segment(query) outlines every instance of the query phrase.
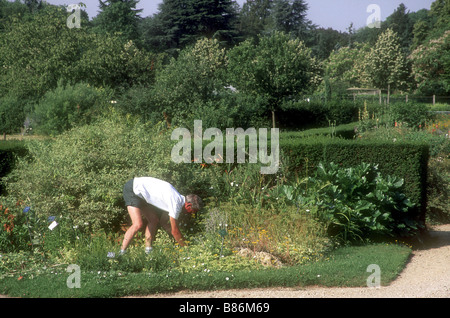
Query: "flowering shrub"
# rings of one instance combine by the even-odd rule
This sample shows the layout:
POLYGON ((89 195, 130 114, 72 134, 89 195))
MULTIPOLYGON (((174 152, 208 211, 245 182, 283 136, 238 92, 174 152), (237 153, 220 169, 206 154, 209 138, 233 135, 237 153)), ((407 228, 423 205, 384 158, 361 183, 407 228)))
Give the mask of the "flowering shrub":
POLYGON ((20 211, 20 202, 14 203, 10 200, 2 198, 0 206, 0 252, 6 253, 11 252, 16 252, 22 249, 27 249, 30 242, 27 230, 25 217, 20 211))

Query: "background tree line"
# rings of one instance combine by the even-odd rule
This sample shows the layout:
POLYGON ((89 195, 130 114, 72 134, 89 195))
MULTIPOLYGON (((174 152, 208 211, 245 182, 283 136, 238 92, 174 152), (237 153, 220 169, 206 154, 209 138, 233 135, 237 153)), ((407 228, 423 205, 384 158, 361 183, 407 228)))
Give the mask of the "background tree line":
POLYGON ((320 28, 306 17, 308 7, 304 0, 249 0, 241 7, 233 0, 164 0, 154 16, 143 17, 138 0, 120 0, 100 1, 100 13, 92 19, 82 10, 81 28, 69 29, 66 25, 68 14, 64 7, 51 5, 39 0, 13 1, 0 0, 0 132, 18 132, 27 119, 43 134, 58 134, 76 125, 87 123, 110 107, 141 116, 146 121, 157 122, 163 120, 175 125, 188 124, 194 117, 216 127, 272 125, 275 121, 276 112, 314 95, 322 97, 325 101, 345 96, 347 87, 391 88, 408 93, 449 95, 449 50, 450 0, 436 0, 429 9, 410 13, 402 3, 382 24, 380 29, 363 28, 355 30, 351 24, 346 32, 320 28))

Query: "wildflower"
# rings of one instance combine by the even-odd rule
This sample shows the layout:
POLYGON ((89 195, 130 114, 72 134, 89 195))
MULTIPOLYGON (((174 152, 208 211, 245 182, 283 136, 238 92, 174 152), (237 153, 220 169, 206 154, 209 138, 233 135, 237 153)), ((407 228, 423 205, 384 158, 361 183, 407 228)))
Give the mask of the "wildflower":
POLYGON ((53 222, 54 221, 56 217, 54 216, 49 216, 47 220, 49 222, 53 222))
POLYGON ((29 212, 30 208, 28 205, 27 208, 26 206, 23 210, 23 214, 24 212, 25 214, 29 212))

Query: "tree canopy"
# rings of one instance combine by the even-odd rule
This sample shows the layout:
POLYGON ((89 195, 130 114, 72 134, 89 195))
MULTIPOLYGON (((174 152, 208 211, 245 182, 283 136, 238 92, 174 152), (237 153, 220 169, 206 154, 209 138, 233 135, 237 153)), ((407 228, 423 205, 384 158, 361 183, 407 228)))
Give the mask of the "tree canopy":
POLYGON ((435 0, 430 8, 411 13, 403 3, 382 22, 379 29, 366 27, 355 30, 352 25, 344 32, 317 26, 307 18, 308 6, 305 0, 247 0, 240 7, 234 0, 162 0, 155 15, 143 17, 139 0, 99 0, 100 13, 90 20, 86 12, 81 10, 81 28, 69 28, 67 6, 55 6, 39 0, 0 0, 0 129, 7 132, 18 131, 27 117, 46 127, 65 127, 48 130, 57 132, 90 120, 80 120, 78 110, 88 117, 97 113, 99 105, 116 107, 122 111, 140 116, 145 120, 155 122, 163 120, 183 125, 194 117, 207 118, 211 124, 217 125, 238 123, 242 125, 275 123, 275 115, 286 102, 301 101, 313 96, 323 100, 333 96, 346 97, 348 87, 390 89, 411 94, 450 95, 448 49, 449 51, 450 0, 435 0), (45 122, 60 107, 65 111, 57 112, 61 122, 45 122), (95 97, 95 102, 86 101, 76 92, 95 97), (63 96, 68 96, 70 106, 64 108, 63 96))

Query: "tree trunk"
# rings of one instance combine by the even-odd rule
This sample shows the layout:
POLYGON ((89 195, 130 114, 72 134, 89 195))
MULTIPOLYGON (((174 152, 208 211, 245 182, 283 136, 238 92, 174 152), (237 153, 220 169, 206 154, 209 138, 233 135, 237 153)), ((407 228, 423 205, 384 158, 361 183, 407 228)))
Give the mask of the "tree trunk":
POLYGON ((275 112, 276 111, 272 110, 272 125, 274 129, 275 127, 275 112))
POLYGON ((387 102, 388 106, 390 102, 390 84, 388 84, 387 100, 387 102))

